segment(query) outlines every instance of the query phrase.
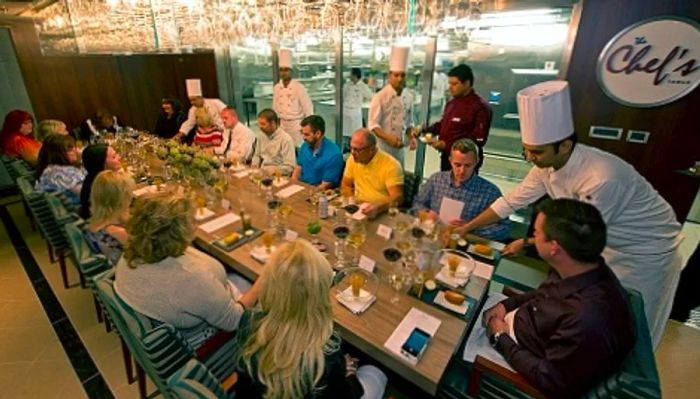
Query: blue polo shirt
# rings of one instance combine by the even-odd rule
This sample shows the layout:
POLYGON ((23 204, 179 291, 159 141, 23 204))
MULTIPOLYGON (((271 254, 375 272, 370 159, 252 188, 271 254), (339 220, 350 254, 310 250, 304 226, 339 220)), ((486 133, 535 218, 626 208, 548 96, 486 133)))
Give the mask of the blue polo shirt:
POLYGON ((336 144, 323 136, 320 147, 315 153, 308 143, 304 142, 301 147, 297 159, 297 163, 301 168, 301 173, 300 180, 311 185, 318 185, 323 181, 331 183, 333 187, 337 187, 340 183, 342 175, 344 164, 343 158, 340 149, 336 144))

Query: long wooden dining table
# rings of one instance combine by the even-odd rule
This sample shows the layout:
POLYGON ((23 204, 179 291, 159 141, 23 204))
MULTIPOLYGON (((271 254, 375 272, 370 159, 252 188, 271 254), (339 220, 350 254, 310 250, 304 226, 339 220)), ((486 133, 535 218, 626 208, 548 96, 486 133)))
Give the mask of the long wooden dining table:
MULTIPOLYGON (((411 382, 430 395, 435 395, 450 361, 469 332, 476 315, 466 320, 435 305, 427 303, 403 291, 397 304, 391 302, 394 290, 385 278, 390 265, 383 259, 383 251, 390 243, 376 233, 379 224, 389 224, 388 215, 383 215, 374 220, 367 221, 367 239, 359 251, 376 262, 375 272, 379 278, 376 300, 365 312, 355 315, 332 297, 335 326, 344 340, 357 348, 377 362, 411 382), (441 324, 420 361, 414 366, 384 346, 386 341, 413 307, 440 320, 441 324)), ((241 228, 241 220, 211 232, 206 232, 198 227, 194 242, 196 246, 220 260, 228 268, 254 281, 263 271, 266 266, 253 258, 251 252, 255 246, 262 245, 259 237, 228 252, 213 242, 241 228)), ((269 228, 271 218, 267 205, 267 200, 258 186, 246 177, 235 177, 234 172, 229 172, 227 189, 223 195, 231 207, 226 210, 218 200, 208 206, 217 215, 198 223, 201 225, 228 212, 239 213, 241 205, 252 218, 252 225, 260 230, 269 228)), ((335 219, 318 219, 316 207, 307 201, 310 190, 301 182, 291 182, 305 187, 305 189, 281 201, 292 206, 292 213, 282 220, 285 227, 297 233, 299 237, 310 239, 305 227, 310 220, 319 220, 322 229, 316 238, 328 247, 327 255, 332 265, 335 261, 333 228, 335 219)), ((477 308, 482 305, 490 282, 483 278, 472 276, 466 286, 461 290, 477 308)), ((274 193, 284 188, 272 187, 274 193)), ((404 213, 398 217, 409 218, 404 213)), ((277 237, 278 245, 283 238, 277 237)))

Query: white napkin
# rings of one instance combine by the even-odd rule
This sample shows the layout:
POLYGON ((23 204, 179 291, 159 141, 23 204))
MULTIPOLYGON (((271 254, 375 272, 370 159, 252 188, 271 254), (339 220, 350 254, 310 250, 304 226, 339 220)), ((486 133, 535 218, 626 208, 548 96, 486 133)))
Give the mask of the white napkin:
POLYGON ((465 285, 469 278, 469 274, 463 273, 459 274, 461 266, 460 266, 454 276, 450 276, 449 267, 445 266, 436 274, 435 278, 450 287, 454 288, 458 288, 465 285))
POLYGON ((230 212, 226 214, 210 221, 199 226, 201 229, 207 233, 210 233, 230 224, 234 223, 241 218, 237 215, 230 212))
POLYGON ((157 186, 153 185, 149 185, 133 191, 133 195, 136 197, 149 193, 152 193, 157 192, 157 186))
POLYGON ((293 184, 277 192, 277 196, 280 198, 287 198, 299 192, 304 190, 304 187, 299 185, 293 184))
POLYGON ((434 303, 435 303, 457 313, 462 314, 466 314, 468 307, 468 303, 466 299, 461 305, 456 305, 451 303, 446 300, 445 296, 444 291, 440 291, 434 299, 434 303))
POLYGON ((202 221, 207 219, 215 215, 215 212, 207 208, 198 208, 195 213, 195 220, 198 221, 202 221))
POLYGON ((273 244, 270 248, 269 254, 264 246, 256 246, 252 249, 250 253, 251 257, 257 261, 261 263, 267 263, 268 258, 275 252, 276 248, 273 244))
POLYGON ((343 298, 352 296, 352 287, 347 287, 343 292, 336 295, 336 299, 353 313, 356 314, 361 314, 366 310, 373 304, 377 297, 373 295, 363 289, 360 289, 360 297, 364 298, 371 295, 372 296, 365 300, 357 300, 349 301, 343 298))
POLYGON ((237 178, 245 178, 251 171, 248 169, 246 169, 239 172, 234 173, 233 175, 237 178))
POLYGON ((490 280, 493 274, 494 270, 494 266, 482 262, 476 261, 475 260, 476 266, 473 272, 474 275, 483 278, 487 280, 490 280))
POLYGON ((278 187, 282 187, 288 184, 289 182, 289 180, 285 178, 282 178, 278 179, 274 179, 273 182, 273 186, 278 187))

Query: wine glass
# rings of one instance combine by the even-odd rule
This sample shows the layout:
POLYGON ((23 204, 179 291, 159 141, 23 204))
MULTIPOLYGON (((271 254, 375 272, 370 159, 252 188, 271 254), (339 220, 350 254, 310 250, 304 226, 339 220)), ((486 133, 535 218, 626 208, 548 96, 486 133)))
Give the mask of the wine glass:
POLYGON ((396 217, 399 213, 397 202, 395 202, 395 201, 391 203, 389 208, 388 209, 388 214, 390 218, 391 222, 391 227, 393 228, 395 227, 395 223, 396 217))
POLYGON ((350 227, 350 233, 347 238, 348 242, 353 246, 354 250, 354 255, 353 264, 357 265, 359 262, 359 249, 364 243, 366 239, 366 229, 364 221, 354 221, 350 227))
POLYGON ((289 215, 292 213, 293 209, 291 205, 289 203, 282 201, 280 207, 279 205, 278 211, 279 215, 282 219, 280 225, 281 230, 284 230, 286 227, 286 221, 289 215))
POLYGON ((273 196, 270 196, 267 202, 268 213, 271 217, 270 222, 272 228, 277 229, 279 224, 279 209, 283 203, 278 199, 273 196))
POLYGON ((388 281, 394 290, 394 294, 391 299, 391 303, 398 303, 400 299, 399 292, 403 289, 405 281, 405 273, 402 266, 398 261, 402 258, 402 254, 397 248, 389 247, 384 250, 383 253, 385 259, 390 265, 390 270, 388 276, 388 281))
POLYGON ((335 266, 337 269, 341 269, 345 267, 345 252, 346 240, 350 234, 350 230, 348 226, 343 223, 340 223, 333 227, 333 235, 337 238, 336 247, 336 253, 337 261, 335 266))

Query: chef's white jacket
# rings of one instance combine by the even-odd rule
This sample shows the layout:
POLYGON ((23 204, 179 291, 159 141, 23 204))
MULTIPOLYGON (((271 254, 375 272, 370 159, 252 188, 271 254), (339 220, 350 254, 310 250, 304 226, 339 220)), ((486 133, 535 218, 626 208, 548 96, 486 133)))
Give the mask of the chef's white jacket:
POLYGON ((362 108, 365 100, 369 101, 372 97, 372 92, 368 86, 363 81, 359 80, 356 84, 349 80, 343 87, 343 135, 349 137, 357 130, 362 128, 362 108))
POLYGON ((490 207, 502 218, 548 194, 551 198, 572 198, 594 205, 600 211, 607 226, 607 245, 603 253, 605 260, 624 285, 640 291, 644 299, 647 318, 654 342, 658 345, 670 312, 681 269, 681 260, 679 249, 681 227, 671 207, 646 180, 631 165, 614 155, 586 145, 576 144, 570 158, 561 169, 533 167, 523 181, 511 192, 495 201, 490 207))
POLYGON ((313 114, 313 105, 305 87, 296 80, 292 79, 286 88, 281 80, 273 87, 273 95, 272 108, 277 114, 281 121, 280 126, 294 139, 295 145, 299 146, 302 141, 300 130, 300 123, 303 118, 313 114))
MULTIPOLYGON (((223 109, 227 106, 224 102, 219 99, 214 99, 204 98, 204 103, 203 108, 207 110, 208 113, 211 117, 214 125, 223 128, 223 125, 220 114, 223 109)), ((196 125, 196 117, 195 115, 197 107, 191 106, 188 112, 187 118, 180 127, 180 131, 186 134, 196 125)))
MULTIPOLYGON (((403 142, 405 139, 405 133, 407 129, 413 125, 413 95, 408 89, 403 89, 400 97, 391 85, 386 85, 384 88, 374 95, 370 104, 368 119, 368 129, 371 131, 378 127, 382 129, 387 133, 399 137, 403 142)), ((405 150, 404 148, 396 148, 391 146, 383 140, 379 138, 378 142, 379 148, 393 156, 403 165, 403 161, 405 150)))
POLYGON ((256 137, 252 130, 242 123, 238 122, 233 129, 225 128, 223 133, 222 142, 214 150, 215 155, 223 155, 229 160, 237 159, 242 162, 249 160, 253 156, 254 145, 256 137))

